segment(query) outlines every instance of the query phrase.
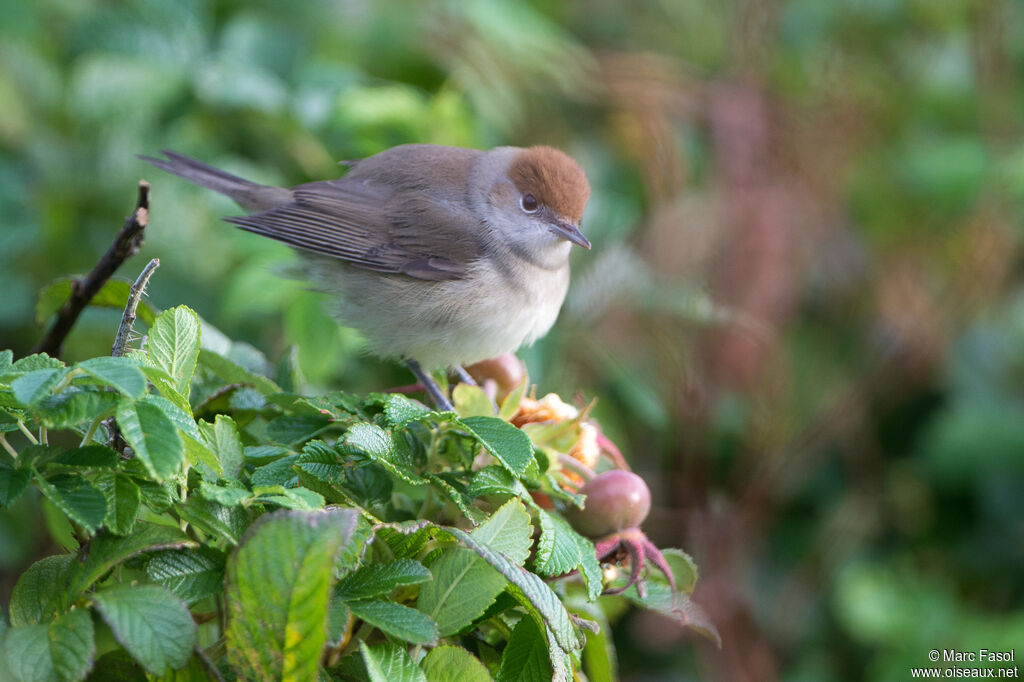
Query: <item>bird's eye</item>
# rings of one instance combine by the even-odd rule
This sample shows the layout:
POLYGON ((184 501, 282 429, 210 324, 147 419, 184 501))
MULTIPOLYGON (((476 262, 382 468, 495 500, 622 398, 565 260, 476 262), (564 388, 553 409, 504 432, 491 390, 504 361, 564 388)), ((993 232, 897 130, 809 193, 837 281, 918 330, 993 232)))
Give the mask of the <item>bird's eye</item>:
POLYGON ((531 193, 527 193, 522 196, 520 201, 522 210, 527 213, 535 213, 539 208, 539 202, 531 193))

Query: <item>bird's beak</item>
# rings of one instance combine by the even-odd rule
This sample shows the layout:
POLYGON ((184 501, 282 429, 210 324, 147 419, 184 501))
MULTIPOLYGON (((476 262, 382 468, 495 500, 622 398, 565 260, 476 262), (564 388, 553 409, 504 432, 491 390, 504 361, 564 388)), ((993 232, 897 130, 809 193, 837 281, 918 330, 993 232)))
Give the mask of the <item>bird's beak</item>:
POLYGON ((591 249, 591 242, 585 237, 577 226, 567 221, 556 219, 549 224, 551 229, 554 233, 572 243, 587 249, 591 249))

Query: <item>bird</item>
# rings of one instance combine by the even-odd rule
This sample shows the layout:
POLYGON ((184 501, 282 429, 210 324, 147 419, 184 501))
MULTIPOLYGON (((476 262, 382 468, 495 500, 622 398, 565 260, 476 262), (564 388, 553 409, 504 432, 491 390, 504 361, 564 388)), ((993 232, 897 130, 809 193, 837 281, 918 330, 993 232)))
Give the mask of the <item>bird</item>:
POLYGON ((156 167, 233 199, 246 213, 224 219, 241 229, 288 244, 299 252, 302 270, 315 289, 327 294, 329 311, 341 324, 361 331, 372 354, 404 362, 424 387, 439 410, 452 410, 452 405, 428 372, 447 368, 467 377, 464 365, 516 351, 546 334, 555 322, 569 287, 569 249, 574 245, 590 250, 591 243, 579 228, 591 187, 583 168, 565 152, 549 146, 497 147, 487 151, 430 144, 408 144, 393 147, 361 160, 342 162, 349 170, 337 179, 305 183, 289 188, 257 184, 171 150, 162 150, 163 158, 138 157, 156 167))

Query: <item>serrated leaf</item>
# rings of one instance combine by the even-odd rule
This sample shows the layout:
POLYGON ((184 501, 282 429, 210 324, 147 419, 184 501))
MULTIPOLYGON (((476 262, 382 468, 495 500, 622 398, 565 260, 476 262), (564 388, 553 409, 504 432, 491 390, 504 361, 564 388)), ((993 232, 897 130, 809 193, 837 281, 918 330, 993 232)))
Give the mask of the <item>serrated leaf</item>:
POLYGON ((474 474, 467 493, 474 498, 486 495, 496 495, 505 494, 517 496, 526 499, 529 495, 525 486, 506 469, 499 465, 488 465, 474 474))
POLYGON ((183 667, 188 661, 196 644, 197 629, 186 604, 164 587, 155 585, 122 585, 113 586, 92 595, 92 602, 112 631, 116 640, 151 674, 161 675, 173 668, 183 667))
POLYGON ((461 529, 449 527, 443 529, 476 553, 508 580, 520 589, 524 598, 536 609, 556 638, 560 646, 567 651, 572 651, 582 644, 564 606, 559 598, 543 580, 536 575, 516 565, 475 538, 461 529))
POLYGON ((229 507, 238 505, 245 501, 252 499, 253 492, 244 487, 241 483, 233 482, 226 486, 217 485, 204 481, 200 484, 198 492, 200 496, 224 506, 229 507))
POLYGON ((427 682, 424 673, 408 654, 405 649, 395 644, 387 642, 370 646, 361 640, 360 649, 370 682, 427 682))
POLYGON ((239 384, 250 385, 264 395, 281 392, 281 388, 269 378, 249 370, 230 359, 209 349, 203 348, 199 354, 199 365, 212 373, 227 384, 239 384))
POLYGON ((100 490, 77 475, 60 474, 47 479, 37 475, 38 486, 49 500, 72 520, 92 534, 101 526, 107 513, 106 498, 100 490))
POLYGON ((433 413, 431 410, 401 394, 389 394, 384 404, 384 416, 390 426, 395 427, 400 427, 411 421, 421 419, 433 413))
POLYGON ((389 432, 374 424, 364 423, 354 425, 345 433, 344 443, 364 453, 394 474, 412 485, 423 485, 427 482, 416 470, 406 451, 401 448, 394 447, 392 436, 389 432))
POLYGON ((67 681, 83 680, 93 664, 95 653, 94 631, 92 619, 86 609, 75 608, 59 616, 48 628, 49 652, 56 673, 59 679, 67 681))
POLYGON ((97 357, 80 362, 77 367, 104 385, 112 387, 124 395, 133 398, 141 397, 146 389, 146 377, 135 362, 121 357, 97 357))
POLYGON ((153 364, 167 372, 174 380, 175 389, 187 399, 189 395, 191 379, 198 360, 200 344, 200 326, 198 314, 183 305, 165 311, 158 316, 150 329, 147 350, 148 357, 153 364))
POLYGON ((7 665, 11 673, 18 682, 59 682, 49 650, 49 629, 47 625, 34 625, 11 628, 2 642, 7 665))
POLYGON ((315 510, 324 507, 325 503, 324 497, 318 493, 303 487, 287 488, 280 486, 263 486, 254 488, 253 492, 257 497, 257 501, 264 503, 273 504, 289 509, 300 510, 315 510))
POLYGON ((500 463, 516 476, 523 476, 533 459, 533 447, 529 437, 521 430, 509 423, 496 417, 476 416, 458 420, 500 463))
POLYGON ((546 576, 556 576, 565 574, 575 569, 582 560, 581 547, 577 539, 578 534, 562 518, 540 510, 538 514, 540 522, 541 533, 533 566, 538 574, 546 576))
POLYGON ((228 560, 226 596, 230 617, 226 634, 228 656, 242 677, 253 679, 314 679, 326 637, 325 626, 330 588, 334 567, 342 547, 352 539, 360 524, 358 512, 350 509, 332 509, 314 512, 279 511, 261 516, 228 560))
MULTIPOLYGON (((421 663, 427 682, 494 682, 485 665, 465 649, 459 646, 445 645, 434 648, 430 651, 421 663)), ((529 678, 521 678, 519 682, 529 678)))
POLYGON ((122 400, 117 407, 116 419, 124 438, 131 446, 137 458, 141 461, 152 476, 161 481, 170 479, 181 473, 185 460, 184 445, 175 425, 162 409, 152 402, 122 400))
POLYGON ((112 448, 102 445, 95 444, 82 447, 74 448, 66 451, 53 461, 63 466, 86 469, 112 469, 117 467, 118 461, 117 453, 112 448))
POLYGON ((502 655, 501 662, 496 678, 497 682, 519 682, 523 680, 552 680, 552 668, 545 634, 531 616, 524 616, 513 630, 508 643, 502 655))
POLYGON ((187 398, 180 393, 176 386, 176 380, 162 368, 150 364, 147 356, 139 365, 140 369, 146 377, 148 381, 152 383, 162 397, 168 400, 184 412, 189 413, 191 408, 187 398))
POLYGON ((75 562, 70 576, 68 594, 73 597, 86 590, 113 568, 128 559, 145 552, 174 548, 197 547, 197 543, 186 536, 177 528, 167 526, 140 523, 140 527, 131 535, 123 537, 100 535, 90 541, 88 553, 83 563, 75 562))
MULTIPOLYGON (((300 455, 288 455, 263 466, 256 468, 250 476, 250 481, 253 487, 278 485, 286 487, 292 487, 299 481, 294 467, 299 459, 300 455)), ((340 476, 341 467, 339 464, 337 468, 340 476)))
POLYGON ((346 602, 352 614, 389 635, 416 644, 434 644, 438 637, 438 625, 422 612, 394 602, 382 599, 352 600, 346 602))
POLYGON ((245 462, 245 453, 236 424, 232 418, 226 415, 217 415, 213 425, 205 424, 200 428, 213 451, 219 464, 218 472, 225 477, 234 479, 238 477, 245 462))
POLYGON ((462 418, 478 416, 494 416, 495 408, 494 404, 481 387, 467 384, 459 383, 454 388, 452 394, 452 400, 457 413, 462 418))
POLYGON ((309 440, 331 426, 330 420, 325 417, 299 416, 284 415, 275 418, 267 424, 266 437, 269 441, 290 445, 309 440))
POLYGON ((387 594, 397 587, 420 584, 432 579, 431 573, 420 562, 409 559, 400 559, 385 563, 373 563, 362 566, 339 581, 334 591, 340 598, 351 600, 366 599, 387 594))
POLYGON ((40 369, 50 368, 53 369, 62 368, 66 366, 60 359, 51 357, 45 353, 39 353, 24 357, 14 362, 4 374, 5 377, 10 373, 22 374, 40 369))
POLYGON ((495 551, 499 552, 516 564, 522 566, 531 552, 533 529, 530 520, 530 516, 523 504, 517 497, 508 501, 488 518, 489 519, 470 533, 477 540, 485 544, 495 551))
POLYGON ((185 504, 176 505, 176 510, 183 520, 196 526, 209 535, 226 541, 233 546, 238 544, 249 523, 249 516, 243 508, 238 506, 226 506, 213 501, 194 496, 188 499, 185 504))
POLYGON ((31 407, 51 394, 53 388, 62 380, 66 373, 66 369, 57 369, 48 368, 44 369, 38 369, 19 376, 10 383, 15 398, 21 406, 31 407))
POLYGON ((122 473, 109 472, 96 479, 96 484, 105 496, 107 504, 107 513, 103 523, 110 532, 119 535, 126 535, 133 530, 135 521, 141 502, 141 495, 138 485, 129 477, 122 473))
POLYGON ((10 623, 15 626, 26 626, 49 622, 57 613, 61 607, 68 576, 68 570, 74 559, 73 555, 63 554, 43 558, 30 566, 19 578, 12 592, 10 602, 10 623))
POLYGON ((98 390, 92 387, 84 388, 71 386, 57 394, 45 397, 32 408, 32 415, 40 425, 50 428, 58 429, 75 428, 105 416, 112 415, 120 399, 120 393, 98 390))
POLYGON ((146 573, 150 580, 165 587, 187 603, 191 605, 207 597, 219 594, 223 589, 224 566, 225 560, 223 555, 211 549, 204 547, 197 550, 170 550, 157 553, 146 563, 146 573))
POLYGON ((0 461, 0 507, 9 507, 25 490, 31 477, 31 472, 26 469, 17 469, 12 467, 6 457, 0 461))
POLYGON ((417 609, 428 615, 437 623, 441 636, 448 636, 458 632, 479 617, 506 586, 506 580, 485 561, 471 551, 457 547, 449 547, 442 551, 429 567, 434 579, 421 587, 417 603, 417 609))

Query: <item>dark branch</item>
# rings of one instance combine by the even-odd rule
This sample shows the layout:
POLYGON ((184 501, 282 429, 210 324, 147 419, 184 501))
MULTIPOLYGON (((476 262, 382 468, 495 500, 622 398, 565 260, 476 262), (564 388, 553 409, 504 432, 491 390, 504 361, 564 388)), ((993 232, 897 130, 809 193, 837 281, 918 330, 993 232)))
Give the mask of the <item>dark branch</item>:
POLYGON ((127 258, 135 254, 141 246, 144 238, 144 231, 148 223, 149 194, 150 186, 146 181, 140 181, 136 208, 126 220, 125 224, 108 250, 86 277, 73 282, 70 298, 58 312, 55 321, 47 333, 33 349, 32 353, 44 352, 54 357, 59 357, 65 340, 82 311, 127 258))

